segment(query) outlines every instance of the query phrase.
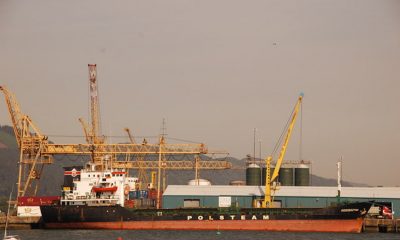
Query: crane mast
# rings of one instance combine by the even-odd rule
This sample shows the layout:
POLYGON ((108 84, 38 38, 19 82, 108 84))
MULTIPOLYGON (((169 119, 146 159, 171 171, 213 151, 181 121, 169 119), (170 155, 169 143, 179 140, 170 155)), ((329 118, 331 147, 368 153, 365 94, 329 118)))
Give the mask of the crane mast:
MULTIPOLYGON (((88 64, 89 76, 90 113, 90 123, 91 123, 90 127, 86 127, 86 125, 82 120, 81 122, 83 126, 86 135, 85 129, 89 128, 90 132, 88 139, 90 144, 94 145, 99 144, 104 144, 105 140, 104 136, 101 136, 100 125, 100 115, 99 98, 97 78, 97 64, 88 64)), ((113 156, 108 154, 101 154, 99 153, 101 146, 100 148, 92 147, 92 151, 91 156, 92 162, 95 163, 97 169, 104 170, 108 166, 112 165, 107 161, 113 161, 113 156)))
POLYGON ((299 97, 292 113, 290 122, 287 128, 285 138, 280 151, 279 156, 276 162, 275 168, 273 173, 271 177, 270 167, 272 159, 272 156, 268 156, 266 159, 266 179, 265 194, 264 199, 262 202, 262 207, 265 208, 273 207, 272 204, 271 188, 271 183, 278 177, 280 168, 284 158, 288 144, 292 134, 292 131, 294 127, 304 94, 302 92, 299 97))
POLYGON ((102 143, 104 142, 102 138, 99 136, 101 136, 100 129, 100 113, 98 92, 97 79, 97 71, 96 64, 88 64, 89 72, 89 81, 90 97, 90 101, 91 107, 90 105, 91 115, 91 131, 92 143, 97 144, 102 143))

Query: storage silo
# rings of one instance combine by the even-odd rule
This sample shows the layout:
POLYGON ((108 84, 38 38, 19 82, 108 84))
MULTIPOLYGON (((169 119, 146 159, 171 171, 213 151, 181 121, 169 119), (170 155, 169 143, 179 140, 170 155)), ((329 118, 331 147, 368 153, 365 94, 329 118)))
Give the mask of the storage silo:
POLYGON ((310 166, 306 164, 298 164, 295 168, 295 186, 309 186, 310 184, 310 166))
POLYGON ((211 182, 209 180, 205 179, 193 179, 188 181, 188 185, 195 186, 211 186, 211 182))
POLYGON ((293 186, 294 184, 294 170, 292 165, 288 164, 282 164, 282 167, 280 168, 279 175, 279 182, 280 182, 282 186, 293 186))
POLYGON ((257 186, 259 186, 261 182, 261 169, 259 166, 259 165, 253 163, 253 164, 248 165, 247 169, 246 170, 246 185, 257 186))

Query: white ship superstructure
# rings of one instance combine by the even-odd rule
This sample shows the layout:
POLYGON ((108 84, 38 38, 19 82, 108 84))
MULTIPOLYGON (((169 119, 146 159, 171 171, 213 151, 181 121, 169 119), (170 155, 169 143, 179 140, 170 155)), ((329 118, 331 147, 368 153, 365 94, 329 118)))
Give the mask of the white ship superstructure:
POLYGON ((74 168, 70 171, 65 171, 65 176, 72 176, 72 184, 66 184, 66 179, 64 182, 63 192, 61 200, 61 205, 97 205, 95 206, 104 205, 117 205, 124 206, 125 198, 131 189, 135 189, 138 178, 134 177, 128 177, 125 169, 109 169, 101 171, 97 171, 89 164, 85 169, 78 169, 74 168))

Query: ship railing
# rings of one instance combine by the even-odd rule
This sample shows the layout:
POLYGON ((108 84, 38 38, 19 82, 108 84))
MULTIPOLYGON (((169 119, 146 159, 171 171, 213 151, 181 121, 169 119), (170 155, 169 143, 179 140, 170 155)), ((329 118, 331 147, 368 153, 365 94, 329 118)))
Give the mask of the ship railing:
POLYGON ((103 202, 117 202, 118 200, 118 198, 89 198, 85 199, 63 199, 60 201, 65 202, 100 202, 98 203, 103 202))

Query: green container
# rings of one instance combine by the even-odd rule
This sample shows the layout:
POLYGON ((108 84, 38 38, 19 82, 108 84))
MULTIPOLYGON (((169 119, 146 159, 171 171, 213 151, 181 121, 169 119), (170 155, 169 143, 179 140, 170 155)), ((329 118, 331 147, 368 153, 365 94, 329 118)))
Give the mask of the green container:
POLYGON ((303 164, 301 164, 295 168, 295 186, 309 186, 310 184, 310 169, 307 165, 303 164))
POLYGON ((261 168, 256 164, 251 164, 247 167, 246 172, 246 185, 255 186, 260 186, 261 180, 261 168))
POLYGON ((279 174, 279 182, 280 182, 282 186, 293 186, 294 184, 294 169, 292 168, 281 168, 279 174))

